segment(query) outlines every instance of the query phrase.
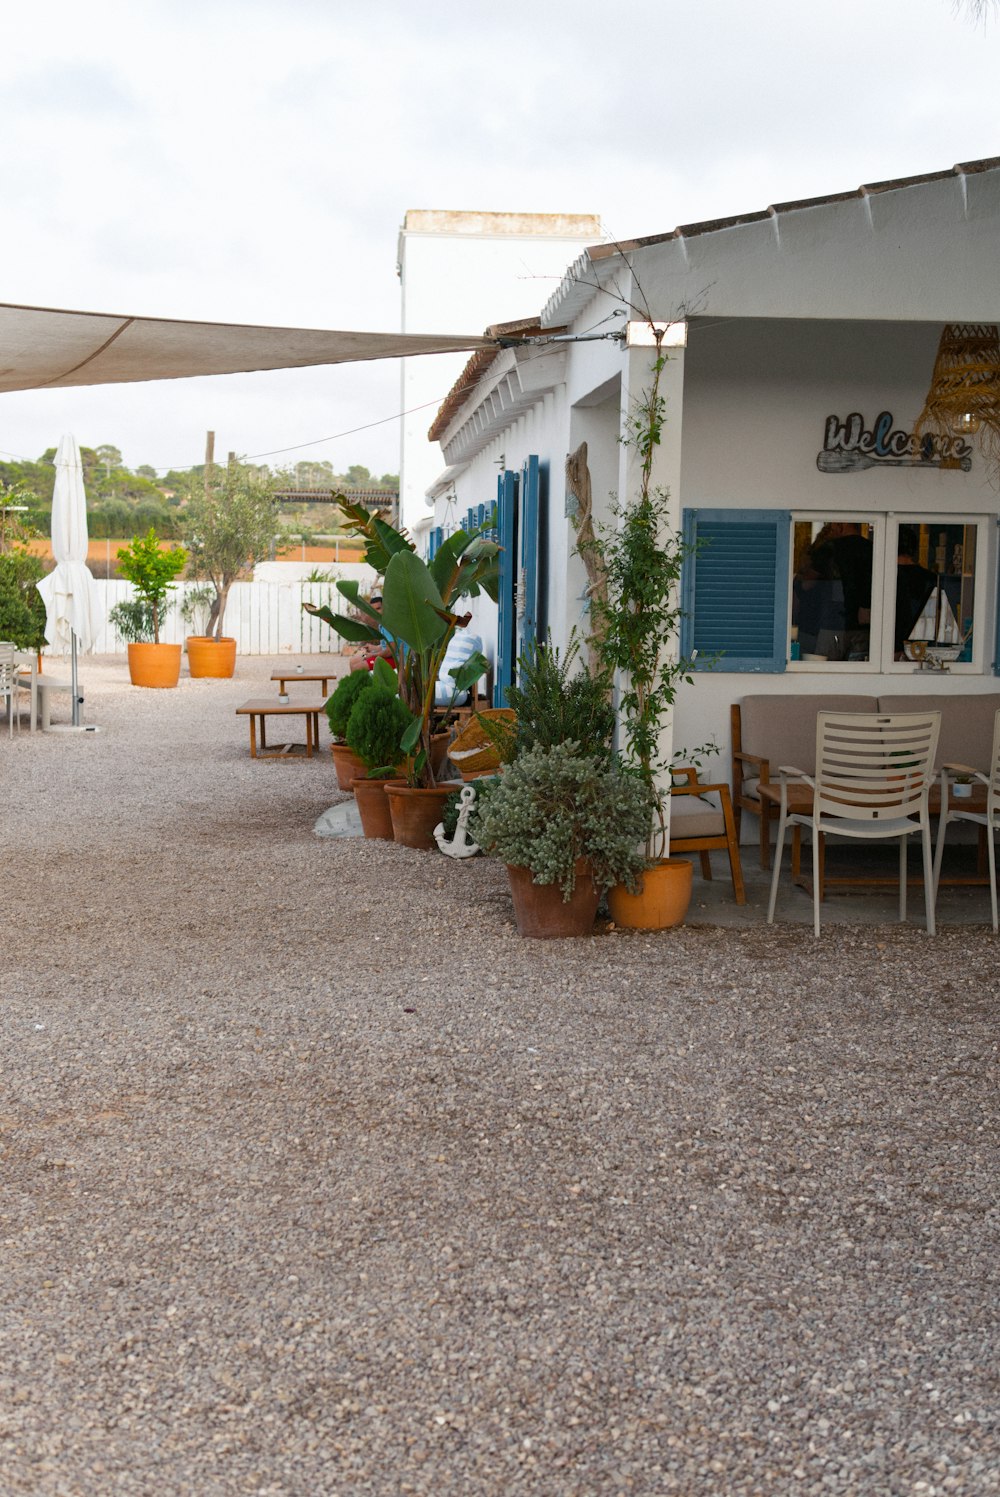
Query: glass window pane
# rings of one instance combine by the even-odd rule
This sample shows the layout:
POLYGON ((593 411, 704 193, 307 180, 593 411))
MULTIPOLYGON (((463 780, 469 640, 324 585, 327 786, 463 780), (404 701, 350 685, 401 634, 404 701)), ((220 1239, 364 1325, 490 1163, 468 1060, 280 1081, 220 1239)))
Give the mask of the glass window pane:
POLYGON ((894 659, 919 660, 925 656, 947 662, 971 661, 972 637, 975 615, 976 526, 945 520, 922 523, 901 523, 898 528, 895 610, 894 659))
POLYGON ((872 605, 873 545, 870 522, 831 520, 795 521, 792 599, 792 658, 815 661, 859 662, 869 660, 872 605))

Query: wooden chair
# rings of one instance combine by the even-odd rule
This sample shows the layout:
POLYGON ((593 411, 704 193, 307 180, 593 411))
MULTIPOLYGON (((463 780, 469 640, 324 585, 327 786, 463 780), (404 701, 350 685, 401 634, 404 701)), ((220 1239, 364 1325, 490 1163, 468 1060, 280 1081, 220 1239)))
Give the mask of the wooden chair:
POLYGON ((940 712, 899 714, 819 712, 816 725, 816 772, 812 776, 790 765, 781 766, 779 824, 767 919, 772 924, 787 826, 812 828, 814 935, 820 935, 821 867, 825 835, 864 840, 896 840, 899 844, 899 919, 905 921, 907 889, 907 845, 910 834, 919 833, 922 844, 927 933, 935 933, 929 798, 941 720, 940 712), (788 780, 797 780, 812 787, 812 810, 788 812, 788 780))
POLYGON ((934 867, 935 896, 940 882, 941 868, 947 827, 950 822, 964 822, 976 825, 980 830, 980 844, 985 834, 990 884, 992 926, 994 933, 998 933, 998 903, 995 834, 1000 828, 1000 709, 995 713, 991 763, 987 773, 964 764, 948 763, 942 766, 941 781, 941 807, 934 867), (954 798, 954 782, 959 777, 969 778, 987 788, 986 812, 970 809, 954 798))
POLYGON ((743 905, 746 900, 736 825, 729 786, 723 783, 699 783, 695 767, 673 769, 674 784, 671 791, 670 856, 699 852, 702 876, 710 881, 712 874, 709 853, 714 850, 727 851, 736 904, 743 905), (720 803, 718 807, 706 799, 710 795, 717 796, 720 803))

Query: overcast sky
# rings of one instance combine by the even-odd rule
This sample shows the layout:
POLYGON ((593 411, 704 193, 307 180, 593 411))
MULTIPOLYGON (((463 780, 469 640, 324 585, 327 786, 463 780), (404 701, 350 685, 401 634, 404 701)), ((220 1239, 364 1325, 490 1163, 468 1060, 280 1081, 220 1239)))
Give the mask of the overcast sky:
MULTIPOLYGON (((35 0, 4 7, 0 36, 3 71, 0 164, 0 302, 168 317, 382 331, 398 328, 397 234, 407 208, 599 213, 610 237, 623 238, 999 154, 995 119, 1000 23, 977 24, 950 0, 776 0, 761 6, 742 0, 503 0, 162 0, 35 0)), ((186 466, 202 461, 207 428, 216 430, 216 451, 255 455, 292 447, 272 463, 317 457, 387 472, 398 469, 399 366, 381 365, 0 395, 0 453, 35 458, 70 430, 86 445, 117 444, 129 465, 186 466)))

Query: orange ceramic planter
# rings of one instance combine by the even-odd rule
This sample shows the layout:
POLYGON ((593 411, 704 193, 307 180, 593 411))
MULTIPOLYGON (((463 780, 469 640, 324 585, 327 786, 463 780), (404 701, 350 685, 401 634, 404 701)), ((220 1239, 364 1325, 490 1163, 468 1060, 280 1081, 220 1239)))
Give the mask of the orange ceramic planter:
POLYGON ((179 644, 129 643, 127 649, 130 678, 133 685, 157 688, 176 687, 179 681, 182 648, 179 644))
POLYGON ((610 916, 614 923, 621 928, 656 930, 671 928, 682 924, 688 911, 692 893, 693 865, 688 859, 662 859, 643 873, 640 891, 633 895, 622 885, 617 885, 608 890, 607 898, 610 916))
POLYGON ((186 640, 190 675, 196 677, 230 678, 234 675, 236 655, 236 641, 234 637, 189 636, 186 640))

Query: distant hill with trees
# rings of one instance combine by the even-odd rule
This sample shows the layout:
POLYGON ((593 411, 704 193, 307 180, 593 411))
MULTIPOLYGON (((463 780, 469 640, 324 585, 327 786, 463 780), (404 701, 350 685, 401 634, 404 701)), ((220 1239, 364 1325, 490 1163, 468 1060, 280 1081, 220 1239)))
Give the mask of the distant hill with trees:
MULTIPOLYGON (((153 467, 143 464, 132 470, 124 465, 120 450, 109 443, 92 448, 80 446, 88 504, 88 528, 92 539, 123 538, 146 533, 151 525, 162 538, 176 539, 181 533, 181 515, 191 494, 204 491, 204 465, 158 475, 153 467)), ((363 465, 351 465, 345 473, 336 474, 330 461, 304 461, 280 473, 283 481, 296 495, 296 502, 282 505, 280 523, 303 533, 331 533, 337 529, 336 511, 320 502, 312 504, 303 496, 312 490, 320 494, 343 488, 354 491, 399 489, 398 474, 384 474, 378 479, 363 465)), ((19 500, 29 507, 24 520, 42 535, 50 535, 56 449, 52 447, 36 461, 0 461, 0 484, 18 491, 19 500)))

